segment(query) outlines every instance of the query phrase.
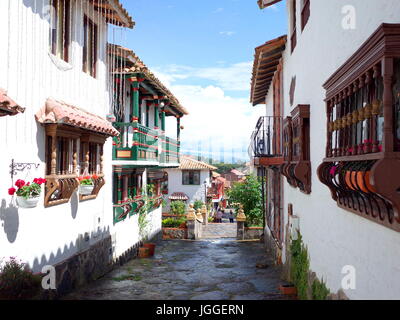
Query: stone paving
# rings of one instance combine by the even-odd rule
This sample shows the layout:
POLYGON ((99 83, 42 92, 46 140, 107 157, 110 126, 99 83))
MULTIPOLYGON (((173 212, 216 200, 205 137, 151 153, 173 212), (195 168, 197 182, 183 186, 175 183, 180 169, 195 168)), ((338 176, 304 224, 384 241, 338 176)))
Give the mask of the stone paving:
POLYGON ((210 223, 206 225, 208 226, 203 226, 202 237, 204 239, 209 239, 232 238, 236 238, 237 234, 237 223, 227 223, 224 219, 224 223, 210 223))
POLYGON ((88 286, 64 298, 68 300, 218 300, 267 300, 288 299, 279 294, 278 286, 282 283, 279 276, 280 271, 266 255, 263 244, 259 242, 239 242, 227 239, 219 240, 185 241, 163 241, 157 244, 156 253, 153 258, 145 259, 135 259, 88 286))

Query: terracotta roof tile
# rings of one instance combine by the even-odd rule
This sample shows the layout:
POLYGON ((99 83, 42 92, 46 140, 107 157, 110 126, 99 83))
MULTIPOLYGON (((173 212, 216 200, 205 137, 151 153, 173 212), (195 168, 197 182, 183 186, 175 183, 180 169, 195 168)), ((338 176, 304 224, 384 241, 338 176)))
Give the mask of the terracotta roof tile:
POLYGON ((99 11, 103 12, 103 16, 106 18, 108 23, 129 28, 133 28, 136 25, 132 18, 128 12, 123 6, 119 0, 110 0, 99 3, 99 0, 90 0, 93 2, 93 6, 99 11))
POLYGON ((255 49, 255 56, 252 75, 250 101, 254 106, 258 104, 265 103, 265 98, 268 93, 271 84, 275 73, 278 68, 278 65, 286 46, 287 36, 285 35, 269 41, 255 49))
POLYGON ((122 74, 135 74, 140 73, 144 75, 151 84, 165 95, 170 101, 173 107, 177 109, 185 115, 188 115, 188 111, 183 107, 179 101, 163 83, 156 77, 138 56, 131 49, 125 48, 121 46, 113 44, 108 44, 108 50, 109 54, 117 55, 127 60, 130 56, 134 61, 133 67, 116 68, 113 73, 122 74))
POLYGON ((112 136, 118 136, 119 132, 106 120, 101 117, 65 103, 57 101, 51 98, 48 98, 45 105, 36 115, 36 119, 39 123, 46 124, 54 123, 65 124, 93 131, 112 136))
POLYGON ((182 156, 181 159, 181 161, 179 169, 182 170, 216 170, 217 168, 208 164, 204 162, 199 161, 191 158, 187 156, 182 156))
POLYGON ((234 170, 231 170, 231 174, 232 173, 238 176, 244 176, 245 174, 236 169, 232 169, 234 170))
POLYGON ((0 118, 1 116, 12 115, 10 116, 15 115, 19 113, 22 113, 26 110, 20 106, 7 95, 7 91, 1 88, 0 89, 0 118))

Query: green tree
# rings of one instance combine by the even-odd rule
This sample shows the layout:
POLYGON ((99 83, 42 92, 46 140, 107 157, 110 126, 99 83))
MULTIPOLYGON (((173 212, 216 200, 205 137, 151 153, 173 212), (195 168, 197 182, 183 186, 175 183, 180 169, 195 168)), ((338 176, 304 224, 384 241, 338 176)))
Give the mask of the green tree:
POLYGON ((186 212, 186 204, 182 201, 172 201, 170 204, 170 211, 172 214, 179 215, 184 215, 186 212))
POLYGON ((263 225, 262 199, 261 188, 261 184, 255 176, 248 176, 245 181, 241 182, 234 183, 232 187, 228 192, 228 195, 230 203, 238 203, 242 204, 245 213, 247 217, 247 221, 248 225, 263 225))

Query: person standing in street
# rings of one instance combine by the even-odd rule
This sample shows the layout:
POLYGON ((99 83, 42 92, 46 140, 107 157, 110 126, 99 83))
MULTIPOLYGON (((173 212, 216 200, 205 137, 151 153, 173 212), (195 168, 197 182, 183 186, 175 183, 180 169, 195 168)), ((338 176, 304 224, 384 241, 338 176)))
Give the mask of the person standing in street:
POLYGON ((217 212, 217 223, 222 223, 222 219, 223 213, 221 209, 219 208, 217 212))
POLYGON ((230 210, 229 218, 230 222, 230 223, 234 223, 234 217, 233 210, 230 210))

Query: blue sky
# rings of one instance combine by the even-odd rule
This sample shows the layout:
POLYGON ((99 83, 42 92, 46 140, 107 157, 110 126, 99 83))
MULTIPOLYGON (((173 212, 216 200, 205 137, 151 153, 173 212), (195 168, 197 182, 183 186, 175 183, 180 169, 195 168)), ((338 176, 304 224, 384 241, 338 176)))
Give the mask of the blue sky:
POLYGON ((231 160, 232 146, 236 157, 246 157, 249 138, 258 117, 264 113, 264 108, 260 106, 254 108, 248 103, 254 48, 269 40, 285 34, 287 29, 285 1, 264 10, 259 9, 255 0, 205 0, 198 2, 187 0, 122 0, 123 5, 131 14, 136 23, 135 28, 126 32, 123 37, 122 44, 134 50, 171 90, 191 114, 182 120, 185 128, 182 134, 183 151, 189 152, 194 149, 198 150, 198 140, 202 140, 202 149, 211 150, 207 144, 212 144, 215 157, 220 159, 221 146, 225 147, 226 161, 231 160))

